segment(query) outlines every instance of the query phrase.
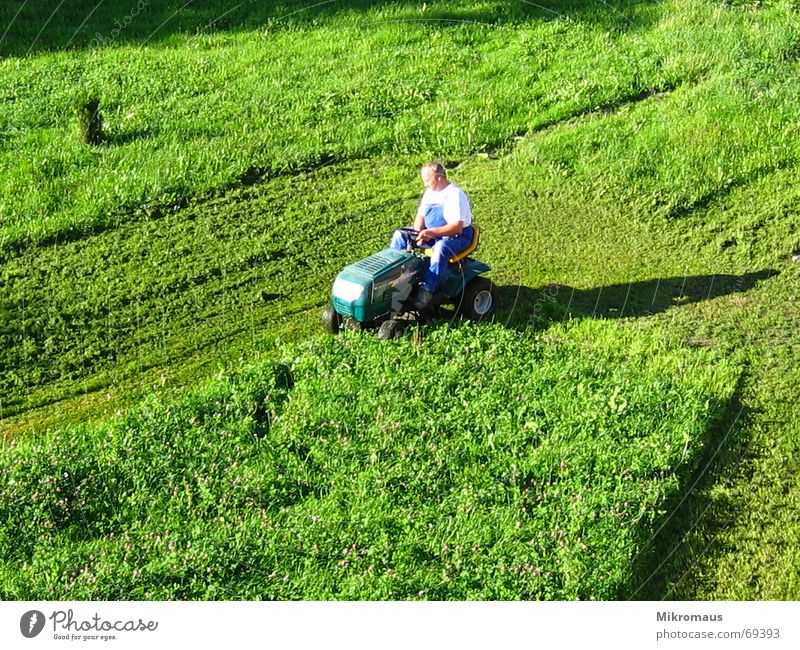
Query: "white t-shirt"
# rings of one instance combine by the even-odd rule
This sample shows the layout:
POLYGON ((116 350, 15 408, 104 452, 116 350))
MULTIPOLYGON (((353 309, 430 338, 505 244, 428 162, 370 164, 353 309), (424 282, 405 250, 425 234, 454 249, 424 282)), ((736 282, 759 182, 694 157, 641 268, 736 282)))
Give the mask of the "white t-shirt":
POLYGON ((451 181, 444 189, 437 191, 426 189, 421 200, 419 212, 426 216, 426 227, 437 227, 445 224, 436 223, 438 214, 442 216, 447 224, 452 224, 461 221, 465 228, 472 224, 472 218, 471 209, 468 198, 464 190, 451 181))

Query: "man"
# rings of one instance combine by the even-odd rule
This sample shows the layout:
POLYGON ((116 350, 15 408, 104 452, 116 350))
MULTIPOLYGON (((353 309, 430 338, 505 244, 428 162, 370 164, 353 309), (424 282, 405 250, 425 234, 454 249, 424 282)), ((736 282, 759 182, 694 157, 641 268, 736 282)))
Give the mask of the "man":
MULTIPOLYGON (((433 162, 422 165, 421 176, 425 189, 412 227, 417 231, 416 243, 420 246, 432 246, 432 256, 421 287, 414 302, 414 309, 421 310, 428 306, 447 268, 449 258, 467 249, 472 242, 474 231, 472 224, 471 208, 466 194, 462 188, 448 180, 445 168, 440 163, 433 162)), ((402 250, 406 248, 410 235, 397 229, 392 237, 390 248, 402 250)))

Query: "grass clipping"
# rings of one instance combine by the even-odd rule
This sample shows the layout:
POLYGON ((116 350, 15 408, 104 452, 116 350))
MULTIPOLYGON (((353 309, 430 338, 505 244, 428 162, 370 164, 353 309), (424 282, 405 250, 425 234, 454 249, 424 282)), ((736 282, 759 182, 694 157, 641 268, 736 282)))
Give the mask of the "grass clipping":
POLYGON ((445 328, 426 332, 418 345, 349 333, 285 350, 283 360, 216 377, 206 388, 172 404, 151 399, 114 424, 70 429, 41 438, 22 439, 0 456, 0 595, 6 600, 124 599, 620 599, 635 588, 651 546, 650 539, 696 464, 710 429, 731 397, 736 370, 711 352, 681 348, 619 324, 594 321, 554 327, 536 338, 496 326, 445 328))

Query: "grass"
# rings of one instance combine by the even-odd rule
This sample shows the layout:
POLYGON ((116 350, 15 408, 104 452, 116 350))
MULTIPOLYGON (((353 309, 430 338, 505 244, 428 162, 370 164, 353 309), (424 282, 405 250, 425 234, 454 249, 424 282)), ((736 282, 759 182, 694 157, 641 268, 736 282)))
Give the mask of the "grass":
POLYGON ((430 3, 426 15, 417 6, 340 3, 280 20, 257 12, 200 32, 191 28, 211 15, 213 2, 202 5, 199 14, 184 14, 141 47, 163 18, 151 13, 111 46, 96 49, 88 37, 112 19, 101 8, 66 52, 58 13, 27 58, 22 58, 34 37, 16 23, 0 46, 18 56, 0 60, 2 157, 0 309, 0 414, 4 435, 106 418, 152 392, 168 394, 224 367, 269 357, 286 342, 310 336, 337 269, 385 245, 389 232, 412 214, 419 195, 416 167, 430 156, 446 160, 456 181, 468 190, 485 236, 479 257, 492 265, 503 303, 498 320, 524 337, 561 319, 622 318, 631 328, 682 342, 693 353, 709 348, 741 368, 740 384, 719 426, 706 430, 696 472, 659 496, 672 515, 632 581, 629 573, 600 593, 653 598, 794 599, 798 592, 796 457, 800 434, 795 403, 799 269, 787 258, 799 245, 797 171, 797 15, 791 3, 676 2, 550 5, 554 12, 507 3, 430 3), (99 94, 107 142, 88 148, 76 138, 72 100, 85 89, 99 94))
MULTIPOLYGON (((364 16, 348 14, 317 25, 292 25, 242 34, 200 34, 186 47, 147 48, 124 46, 48 54, 29 59, 6 59, 0 69, 8 100, 0 117, 6 137, 4 166, 11 171, 0 196, 5 217, 0 230, 0 248, 73 236, 86 230, 111 227, 152 203, 170 205, 185 196, 256 178, 313 168, 326 161, 414 153, 430 155, 444 151, 453 159, 500 144, 521 131, 651 90, 671 87, 685 79, 681 61, 665 65, 657 54, 642 53, 641 37, 624 34, 611 50, 608 34, 593 25, 561 19, 534 22, 530 29, 511 23, 465 20, 454 5, 442 4, 442 18, 429 17, 403 4, 391 5, 364 16), (88 148, 73 138, 70 107, 76 92, 97 94, 105 120, 107 147, 88 148), (591 71, 608 70, 600 77, 591 71), (423 46, 428 56, 417 56, 423 46)), ((492 12, 500 3, 476 3, 475 8, 492 12)))
POLYGON ((654 530, 702 450, 704 436, 731 395, 736 375, 733 366, 709 353, 699 355, 654 337, 610 324, 587 322, 572 327, 554 328, 543 338, 525 337, 500 326, 445 328, 427 333, 416 350, 403 340, 387 345, 371 337, 350 335, 284 350, 280 363, 264 363, 232 376, 220 376, 203 390, 176 402, 149 401, 112 425, 74 428, 58 436, 21 441, 4 455, 2 493, 4 536, 0 545, 0 591, 4 598, 89 599, 604 599, 622 597, 630 590, 654 530))

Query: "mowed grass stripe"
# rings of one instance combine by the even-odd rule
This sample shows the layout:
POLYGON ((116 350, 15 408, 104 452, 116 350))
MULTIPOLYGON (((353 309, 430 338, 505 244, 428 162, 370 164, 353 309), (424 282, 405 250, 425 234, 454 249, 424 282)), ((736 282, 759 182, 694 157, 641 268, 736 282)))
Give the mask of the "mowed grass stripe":
POLYGON ((403 223, 414 209, 392 183, 400 172, 412 177, 415 162, 375 179, 374 195, 363 189, 354 194, 346 191, 370 173, 371 163, 362 163, 351 172, 326 169, 305 179, 279 179, 250 193, 235 194, 152 220, 138 222, 82 240, 28 252, 3 267, 6 313, 6 358, 4 416, 38 406, 37 400, 60 399, 46 388, 50 383, 77 384, 101 371, 108 382, 115 374, 120 381, 152 366, 167 366, 216 343, 233 338, 247 339, 252 350, 252 327, 258 340, 269 333, 283 318, 324 303, 332 280, 331 255, 343 262, 384 244, 393 223, 403 223), (378 213, 387 226, 383 235, 368 223, 378 213), (387 211, 387 197, 403 206, 387 211), (273 294, 281 298, 263 300, 273 294))
MULTIPOLYGON (((420 159, 397 161, 378 160, 324 167, 310 175, 275 179, 250 189, 199 202, 187 208, 128 226, 50 251, 36 249, 6 265, 8 312, 5 417, 63 398, 63 390, 48 383, 81 380, 82 387, 69 393, 87 392, 86 379, 101 370, 104 378, 88 382, 94 389, 110 386, 148 368, 170 368, 208 345, 215 355, 224 339, 238 352, 256 349, 279 321, 306 334, 314 317, 307 310, 323 303, 336 269, 384 245, 392 229, 411 218, 417 199, 415 171, 420 159), (65 263, 63 251, 70 251, 71 263, 65 263), (262 295, 282 297, 264 303, 262 295), (238 314, 250 314, 242 326, 238 314), (53 364, 52 352, 62 350, 53 364)), ((647 174, 638 175, 645 151, 666 146, 662 137, 690 140, 705 116, 700 110, 686 115, 686 107, 709 94, 701 88, 684 87, 608 114, 595 114, 520 139, 498 160, 472 159, 453 173, 469 191, 487 236, 481 254, 495 267, 497 284, 525 284, 533 302, 547 282, 566 284, 583 291, 664 277, 694 276, 710 285, 714 266, 681 256, 665 255, 675 234, 658 225, 666 210, 657 198, 647 199, 649 178, 669 177, 657 156, 647 174), (667 118, 675 128, 660 125, 667 118)), ((687 158, 682 174, 691 178, 680 191, 691 192, 706 179, 709 162, 687 158)), ((630 315, 648 311, 641 303, 630 315)), ((517 311, 532 307, 523 301, 517 311)))

